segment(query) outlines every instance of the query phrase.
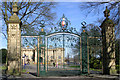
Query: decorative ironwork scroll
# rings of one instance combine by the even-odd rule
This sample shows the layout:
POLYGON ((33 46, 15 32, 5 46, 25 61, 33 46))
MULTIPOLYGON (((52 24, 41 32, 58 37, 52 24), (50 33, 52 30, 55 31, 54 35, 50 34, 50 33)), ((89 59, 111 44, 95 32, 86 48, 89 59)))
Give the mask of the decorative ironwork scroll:
POLYGON ((64 13, 61 19, 60 17, 60 19, 57 23, 58 27, 51 27, 50 32, 49 31, 48 35, 52 33, 63 32, 73 33, 79 35, 76 29, 77 28, 69 27, 71 23, 70 22, 65 16, 64 13))
POLYGON ((60 34, 58 34, 48 37, 48 48, 62 48, 63 46, 63 42, 64 44, 64 47, 73 48, 74 48, 76 44, 79 40, 79 37, 77 37, 74 35, 62 33, 60 34), (63 41, 64 38, 64 42, 63 41), (64 35, 64 36, 63 37, 63 35, 64 35))
POLYGON ((36 47, 38 43, 37 39, 38 41, 38 37, 26 37, 22 36, 21 39, 22 43, 21 41, 21 47, 24 48, 30 48, 31 49, 35 47, 35 45, 36 47))

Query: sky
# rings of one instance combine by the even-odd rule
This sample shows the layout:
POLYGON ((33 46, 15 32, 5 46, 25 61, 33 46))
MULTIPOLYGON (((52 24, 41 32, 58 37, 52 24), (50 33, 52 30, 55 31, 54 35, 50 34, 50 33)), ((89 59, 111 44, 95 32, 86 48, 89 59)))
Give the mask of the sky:
MULTIPOLYGON (((77 29, 77 31, 80 31, 81 27, 82 27, 81 22, 85 21, 87 24, 94 23, 95 20, 96 22, 97 18, 102 17, 104 17, 103 11, 106 9, 102 9, 102 10, 99 15, 97 15, 94 13, 89 14, 87 17, 85 16, 86 12, 86 10, 84 10, 80 9, 80 4, 83 4, 80 2, 59 2, 56 6, 56 8, 55 8, 51 11, 56 12, 56 16, 55 23, 57 23, 57 21, 62 17, 63 13, 71 23, 72 24, 68 26, 73 27, 77 29)), ((0 34, 0 50, 2 48, 6 48, 7 50, 7 41, 1 33, 0 34)))
POLYGON ((104 15, 102 10, 100 15, 97 15, 94 13, 91 14, 86 17, 86 10, 84 10, 80 9, 80 7, 82 3, 80 2, 61 2, 59 3, 58 4, 55 10, 57 13, 57 17, 56 22, 61 18, 63 14, 66 16, 71 23, 70 27, 71 26, 72 27, 76 27, 74 28, 80 29, 82 25, 81 24, 84 20, 87 24, 94 23, 94 21, 98 20, 96 19, 102 16, 103 18, 104 15))

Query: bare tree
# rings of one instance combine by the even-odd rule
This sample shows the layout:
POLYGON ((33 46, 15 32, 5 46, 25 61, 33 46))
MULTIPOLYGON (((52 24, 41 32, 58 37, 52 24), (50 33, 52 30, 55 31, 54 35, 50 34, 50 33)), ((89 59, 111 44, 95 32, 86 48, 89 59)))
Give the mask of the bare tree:
POLYGON ((104 17, 102 17, 99 15, 103 10, 104 8, 105 10, 106 5, 111 12, 110 15, 110 19, 114 21, 114 24, 116 24, 115 29, 115 33, 116 37, 120 38, 120 33, 119 35, 120 29, 119 25, 118 27, 119 21, 119 15, 120 15, 119 11, 120 7, 119 9, 119 3, 120 5, 119 1, 114 2, 116 1, 112 2, 89 2, 80 4, 80 8, 85 11, 86 11, 86 17, 89 15, 91 15, 91 13, 94 13, 95 16, 95 14, 101 17, 99 19, 98 18, 96 22, 98 23, 102 23, 104 19, 104 17))
MULTIPOLYGON (((18 9, 18 13, 17 13, 19 18, 22 22, 21 28, 22 32, 22 34, 25 33, 29 34, 32 33, 37 34, 40 30, 41 21, 45 21, 46 22, 44 23, 48 25, 46 26, 53 25, 53 21, 55 18, 54 19, 55 15, 56 14, 51 11, 54 7, 55 8, 56 3, 50 2, 19 2, 17 3, 18 9)), ((2 2, 2 9, 1 7, 2 15, 2 19, 4 23, 3 22, 2 29, 2 33, 7 39, 6 33, 7 35, 7 21, 8 21, 10 16, 13 14, 12 9, 13 2, 2 2)))

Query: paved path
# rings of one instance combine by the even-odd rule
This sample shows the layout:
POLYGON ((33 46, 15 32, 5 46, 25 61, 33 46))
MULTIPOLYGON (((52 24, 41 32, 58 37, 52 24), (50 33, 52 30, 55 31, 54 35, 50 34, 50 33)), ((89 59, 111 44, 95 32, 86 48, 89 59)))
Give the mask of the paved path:
MULTIPOLYGON (((6 79, 6 77, 5 77, 1 80, 119 80, 120 78, 120 77, 116 76, 104 75, 96 74, 92 74, 85 76, 86 75, 72 76, 62 77, 58 76, 58 77, 54 75, 55 76, 49 76, 45 77, 47 76, 42 77, 38 77, 29 73, 26 73, 22 74, 23 75, 17 77, 11 76, 6 79)), ((32 74, 32 72, 34 73, 38 72, 36 71, 37 69, 36 70, 37 66, 34 64, 30 64, 32 65, 28 65, 25 67, 27 71, 31 72, 32 74)), ((68 72, 67 74, 69 74, 68 72)))
MULTIPOLYGON (((63 68, 62 66, 56 67, 52 66, 48 66, 48 70, 45 74, 45 76, 71 76, 80 75, 80 73, 79 68, 73 68, 66 66, 63 68)), ((29 64, 31 65, 27 65, 25 66, 26 72, 26 73, 30 72, 28 73, 35 76, 37 76, 37 66, 34 64, 29 64)), ((42 69, 45 67, 41 66, 42 69)), ((41 72, 41 74, 42 74, 42 73, 41 72)), ((44 75, 43 74, 43 76, 44 76, 44 75)))
MULTIPOLYGON (((66 66, 64 68, 61 66, 57 67, 59 68, 52 66, 48 66, 48 73, 49 71, 48 75, 49 73, 56 76, 60 75, 61 76, 65 75, 63 76, 68 75, 72 75, 70 76, 75 75, 79 74, 78 75, 81 73, 80 72, 79 70, 78 72, 79 68, 73 68, 66 66), (77 74, 74 74, 75 73, 77 74)), ((36 77, 37 73, 37 65, 35 64, 29 64, 31 65, 26 65, 25 70, 26 68, 27 72, 29 72, 35 75, 36 77)), ((94 71, 90 70, 90 73, 93 74, 100 74, 103 72, 98 71, 94 71)), ((42 68, 43 70, 43 65, 42 68)))
POLYGON ((36 73, 37 71, 37 65, 35 64, 31 64, 33 65, 26 65, 25 68, 27 72, 32 72, 36 73))
MULTIPOLYGON (((53 67, 55 66, 48 66, 48 70, 79 70, 81 68, 73 68, 68 66, 62 67, 64 66, 53 67)), ((26 65, 25 69, 30 72, 37 72, 37 65, 35 64, 29 64, 31 65, 26 65)), ((44 67, 45 66, 41 66, 42 70, 44 67)))
POLYGON ((102 77, 94 75, 93 77, 85 76, 79 76, 65 77, 43 77, 29 78, 25 78, 21 77, 23 78, 19 77, 14 78, 2 79, 3 80, 119 80, 119 78, 115 76, 116 77, 112 76, 100 76, 102 77))

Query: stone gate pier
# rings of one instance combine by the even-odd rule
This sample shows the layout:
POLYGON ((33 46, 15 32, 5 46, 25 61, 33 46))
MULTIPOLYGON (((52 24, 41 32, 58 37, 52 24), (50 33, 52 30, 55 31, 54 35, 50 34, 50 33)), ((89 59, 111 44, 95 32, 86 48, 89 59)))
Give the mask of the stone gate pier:
POLYGON ((102 45, 103 49, 103 74, 116 74, 115 63, 115 40, 114 29, 115 25, 112 20, 111 21, 108 17, 110 16, 110 12, 107 8, 107 6, 105 12, 104 10, 104 15, 106 18, 103 22, 100 27, 101 27, 102 31, 102 41, 103 47, 102 45))
POLYGON ((7 22, 8 26, 7 30, 8 32, 7 31, 8 37, 8 41, 7 39, 8 42, 7 43, 8 47, 7 45, 8 50, 7 59, 7 63, 8 69, 7 73, 10 74, 15 74, 20 73, 21 69, 21 65, 20 67, 21 63, 20 64, 21 55, 21 48, 20 50, 21 46, 21 30, 20 26, 21 22, 18 16, 17 15, 17 4, 15 3, 14 3, 13 8, 12 12, 13 10, 13 15, 11 16, 7 22))

